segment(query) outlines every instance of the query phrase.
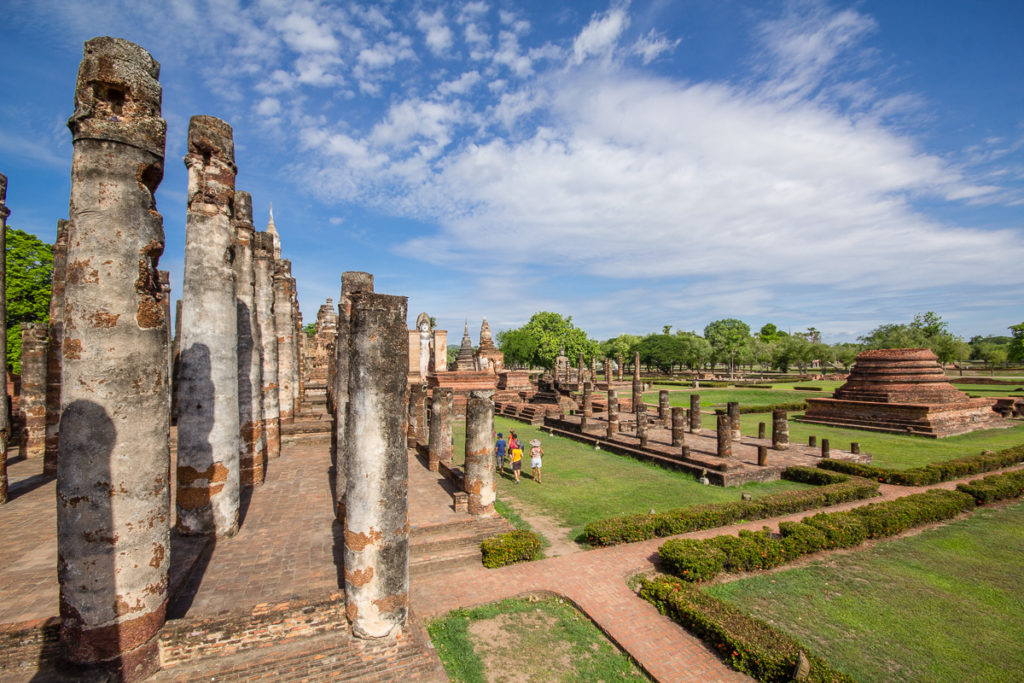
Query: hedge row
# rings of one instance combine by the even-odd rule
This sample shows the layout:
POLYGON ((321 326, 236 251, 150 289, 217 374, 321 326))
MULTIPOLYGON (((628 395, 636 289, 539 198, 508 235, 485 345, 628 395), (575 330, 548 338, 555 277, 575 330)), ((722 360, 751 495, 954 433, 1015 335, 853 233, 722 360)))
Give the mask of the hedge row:
POLYGON ((805 411, 808 407, 807 401, 797 401, 791 402, 768 405, 741 405, 739 411, 741 414, 760 413, 769 413, 774 409, 782 409, 788 411, 805 411))
POLYGON ((820 683, 833 682, 850 682, 854 679, 830 667, 823 659, 809 652, 796 640, 779 630, 673 577, 663 577, 653 580, 642 580, 640 595, 656 606, 661 613, 667 615, 710 644, 732 667, 761 681, 790 681, 795 680, 800 658, 800 652, 804 653, 809 670, 803 680, 820 683))
MULTIPOLYGON (((762 570, 778 566, 803 555, 821 550, 856 546, 868 538, 879 538, 895 535, 915 526, 951 518, 974 506, 974 497, 962 491, 932 490, 890 501, 873 504, 843 512, 821 513, 806 518, 800 522, 780 522, 780 538, 776 538, 766 529, 762 531, 740 531, 739 536, 724 535, 708 539, 678 539, 666 541, 659 549, 659 555, 666 570, 681 579, 693 582, 710 580, 722 571, 731 572, 762 570)), ((1018 483, 1024 484, 1023 477, 1018 483)))
POLYGON ((494 568, 525 561, 531 561, 537 559, 542 544, 537 534, 528 530, 516 530, 501 535, 486 539, 481 544, 482 562, 485 567, 494 568))
POLYGON ((1019 497, 1024 495, 1024 471, 1016 471, 995 475, 991 475, 975 481, 957 485, 958 490, 972 496, 979 505, 1004 499, 1019 497))
MULTIPOLYGON (((592 522, 585 527, 584 534, 588 543, 595 546, 607 546, 668 536, 726 525, 744 520, 763 519, 871 497, 877 494, 878 484, 864 479, 844 477, 838 481, 811 489, 783 492, 748 501, 703 504, 675 509, 656 514, 634 514, 592 522)), ((812 483, 806 467, 790 467, 782 473, 783 478, 812 483)))
POLYGON ((996 453, 988 452, 941 462, 931 463, 922 467, 903 470, 895 470, 846 461, 826 459, 817 464, 819 468, 855 475, 889 484, 914 486, 929 485, 1010 466, 1024 461, 1024 445, 1019 445, 996 453))

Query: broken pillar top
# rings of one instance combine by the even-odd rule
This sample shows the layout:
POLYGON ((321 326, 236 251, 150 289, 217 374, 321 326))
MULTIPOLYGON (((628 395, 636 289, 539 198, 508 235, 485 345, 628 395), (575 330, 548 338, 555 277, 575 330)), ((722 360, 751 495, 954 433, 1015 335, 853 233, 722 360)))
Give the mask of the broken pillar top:
POLYGON ((346 271, 341 275, 342 289, 342 296, 349 296, 357 293, 374 291, 373 274, 359 271, 346 271))
POLYGON ((254 231, 251 193, 236 190, 234 194, 234 211, 233 216, 236 227, 254 231))
POLYGON ((269 259, 273 258, 273 241, 272 236, 265 232, 255 232, 253 238, 254 258, 261 259, 269 259))
POLYGON ((161 116, 161 87, 158 80, 160 70, 159 63, 142 47, 120 38, 98 37, 86 42, 77 78, 75 98, 75 110, 68 122, 74 140, 92 139, 122 142, 148 151, 163 158, 167 125, 161 116))
POLYGON ((287 259, 278 259, 275 264, 275 276, 287 277, 291 277, 291 262, 287 259))

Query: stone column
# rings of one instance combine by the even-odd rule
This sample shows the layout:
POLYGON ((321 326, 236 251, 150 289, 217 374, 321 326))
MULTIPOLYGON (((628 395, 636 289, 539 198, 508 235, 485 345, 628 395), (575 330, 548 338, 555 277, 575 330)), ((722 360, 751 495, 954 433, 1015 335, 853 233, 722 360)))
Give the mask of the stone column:
POLYGON ((672 446, 682 446, 685 442, 685 409, 682 407, 671 407, 671 414, 672 446))
POLYGON ((86 42, 76 85, 76 109, 68 124, 74 138, 63 331, 60 435, 56 489, 59 599, 63 656, 75 665, 104 670, 114 680, 140 680, 159 668, 157 634, 165 619, 170 552, 169 441, 166 319, 163 314, 157 268, 164 245, 162 218, 156 209, 154 194, 163 176, 165 123, 160 116, 159 65, 145 50, 127 41, 102 36, 86 42))
POLYGON ((788 450, 789 439, 787 413, 784 409, 773 409, 772 414, 772 448, 776 450, 788 450))
POLYGON ((648 430, 646 406, 641 404, 635 415, 636 419, 636 432, 640 447, 642 448, 646 448, 648 444, 648 430))
POLYGON ((408 398, 408 428, 407 443, 409 448, 415 448, 421 443, 426 443, 425 408, 425 403, 427 388, 425 384, 415 383, 409 387, 408 398))
POLYGON ((346 611, 356 637, 379 638, 398 632, 405 625, 408 608, 408 547, 409 527, 407 509, 408 463, 405 432, 406 378, 408 365, 407 298, 364 292, 351 296, 349 317, 338 328, 346 327, 348 364, 348 395, 343 459, 347 470, 344 522, 344 561, 346 611))
POLYGON ((275 323, 273 270, 274 270, 273 237, 265 232, 255 232, 253 239, 253 262, 255 289, 255 312, 259 335, 262 389, 263 431, 267 457, 272 460, 280 456, 280 423, 278 381, 278 347, 275 323))
POLYGON ((583 386, 583 415, 589 418, 593 416, 593 397, 592 392, 593 390, 591 381, 586 381, 583 386))
MULTIPOLYGON (((171 288, 169 271, 158 270, 158 276, 160 285, 161 297, 161 305, 164 317, 168 322, 167 328, 168 362, 168 376, 173 378, 174 365, 173 346, 174 341, 171 335, 170 315, 171 288)), ((168 413, 170 416, 171 403, 169 399, 168 406, 168 413)))
POLYGON ((292 384, 294 415, 298 416, 301 411, 301 404, 303 396, 303 351, 306 339, 306 335, 302 329, 303 323, 297 300, 297 286, 296 279, 292 276, 289 262, 289 286, 292 305, 292 316, 294 323, 294 328, 292 336, 294 362, 292 368, 292 384))
MULTIPOLYGON (((3 360, 3 371, 2 392, 0 396, 0 504, 6 503, 8 499, 7 449, 10 435, 10 417, 8 409, 8 399, 6 377, 6 287, 0 287, 0 356, 3 360)), ((6 221, 11 212, 6 205, 7 176, 0 174, 0 253, 6 254, 6 221)), ((6 259, 0 259, 0 282, 6 282, 6 259)))
POLYGON ((821 443, 821 457, 826 459, 831 457, 830 442, 829 438, 822 438, 821 443))
POLYGON ((433 396, 431 404, 431 424, 429 432, 429 447, 428 466, 431 471, 438 471, 440 462, 451 463, 453 455, 452 440, 452 419, 453 389, 438 387, 433 390, 433 396))
POLYGON ((732 456, 731 447, 731 423, 729 417, 725 411, 719 411, 716 413, 717 421, 717 455, 722 458, 728 458, 732 456))
POLYGON ((607 438, 612 439, 618 433, 619 415, 619 410, 617 392, 613 389, 608 390, 607 438))
POLYGON ((232 216, 235 174, 232 128, 225 121, 209 116, 192 116, 188 132, 188 152, 184 160, 188 171, 188 188, 181 338, 177 392, 177 530, 183 534, 231 536, 238 530, 240 487, 237 325, 232 216))
POLYGON ((636 413, 640 410, 640 406, 643 401, 643 388, 640 379, 640 361, 639 352, 636 352, 634 359, 634 371, 632 383, 632 392, 633 412, 636 413))
POLYGON ((729 417, 731 437, 735 441, 739 441, 741 437, 739 402, 727 402, 727 412, 729 417))
POLYGON ((690 410, 689 414, 690 422, 690 429, 691 433, 699 433, 701 430, 701 422, 700 399, 699 394, 691 393, 690 396, 690 410))
POLYGON ((21 323, 22 346, 20 359, 21 365, 21 411, 25 417, 21 451, 23 456, 27 458, 43 457, 45 450, 46 416, 47 325, 43 323, 21 323))
POLYGON ((621 354, 617 358, 617 380, 621 382, 623 379, 623 362, 624 360, 621 354))
POLYGON ((609 357, 605 359, 605 374, 606 382, 610 385, 614 380, 614 362, 612 358, 609 357))
POLYGON ((294 386, 296 366, 295 345, 295 328, 291 295, 291 264, 289 260, 277 259, 275 263, 275 270, 273 279, 275 327, 277 343, 278 367, 279 418, 281 422, 293 422, 296 415, 294 386))
POLYGON ((467 399, 466 416, 465 467, 465 484, 468 495, 468 510, 471 515, 481 515, 490 516, 494 514, 495 486, 495 462, 493 433, 494 429, 494 405, 491 391, 471 391, 467 399))
MULTIPOLYGON (((351 331, 352 297, 362 293, 373 293, 373 275, 363 272, 349 271, 342 274, 342 283, 338 307, 339 311, 335 355, 335 367, 334 390, 335 399, 334 450, 334 482, 336 518, 340 521, 344 520, 345 514, 344 504, 347 487, 346 443, 347 415, 349 396, 349 374, 351 350, 351 331)), ((401 394, 404 401, 404 386, 401 394)))
POLYGON ((69 221, 62 219, 57 221, 57 234, 53 249, 53 267, 51 291, 46 369, 46 442, 44 460, 44 474, 56 475, 59 439, 61 354, 63 334, 64 299, 67 259, 67 234, 69 221))
POLYGON ((252 199, 248 192, 236 191, 234 195, 234 254, 233 267, 236 283, 235 294, 237 324, 238 392, 240 436, 240 477, 242 486, 258 486, 264 483, 266 450, 263 428, 263 386, 261 350, 262 346, 261 333, 257 320, 255 297, 254 235, 255 231, 252 219, 252 199))
POLYGON ((659 410, 658 419, 662 425, 667 426, 670 424, 670 417, 669 394, 668 390, 659 390, 659 410))

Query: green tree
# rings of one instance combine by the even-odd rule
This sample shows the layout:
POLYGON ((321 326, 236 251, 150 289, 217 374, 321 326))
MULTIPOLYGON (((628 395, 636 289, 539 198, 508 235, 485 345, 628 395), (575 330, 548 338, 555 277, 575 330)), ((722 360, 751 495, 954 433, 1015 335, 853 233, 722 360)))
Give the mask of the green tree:
POLYGON ((860 344, 846 342, 836 344, 831 347, 832 357, 847 370, 851 368, 857 356, 863 348, 860 344))
POLYGON ((312 337, 316 335, 316 322, 311 322, 306 324, 302 327, 302 331, 308 336, 306 337, 312 337))
POLYGON ((676 336, 680 338, 681 342, 682 362, 686 364, 691 370, 695 370, 711 360, 712 356, 712 349, 710 343, 703 337, 693 332, 677 331, 676 336))
POLYGON ((616 359, 621 355, 625 361, 629 362, 642 338, 636 335, 622 334, 615 338, 604 341, 599 344, 599 352, 603 357, 616 359))
POLYGON ((771 343, 776 341, 781 337, 780 332, 774 324, 770 323, 766 323, 760 330, 758 334, 759 340, 766 343, 771 343))
POLYGON ((704 336, 710 344, 717 360, 728 360, 730 376, 734 374, 735 360, 737 355, 748 342, 750 338, 750 329, 748 325, 737 319, 724 319, 710 323, 705 327, 704 336))
POLYGON ((448 369, 452 369, 454 365, 457 358, 460 347, 459 345, 448 345, 446 348, 446 356, 448 369))
POLYGON ((781 339, 775 345, 772 363, 777 369, 783 372, 788 372, 791 366, 798 366, 802 374, 812 359, 813 345, 803 337, 795 334, 781 339))
MULTIPOLYGON (((517 358, 514 361, 532 367, 552 368, 559 351, 563 348, 571 363, 575 363, 578 356, 582 352, 586 361, 599 355, 598 344, 587 337, 586 332, 572 325, 572 316, 565 316, 552 312, 537 312, 523 327, 508 331, 501 338, 502 342, 511 339, 517 346, 512 348, 515 353, 524 348, 528 348, 524 335, 532 339, 533 351, 529 357, 517 358)), ((504 345, 500 347, 505 354, 504 345)))
POLYGON ((499 331, 496 336, 496 341, 504 356, 504 362, 506 366, 521 366, 530 367, 536 355, 538 347, 538 341, 535 335, 531 334, 524 328, 499 331))
POLYGON ((7 362, 13 373, 20 374, 21 332, 19 324, 33 322, 48 322, 53 265, 52 246, 23 231, 7 227, 6 238, 7 348, 7 362))
POLYGON ((1007 362, 1008 358, 1008 351, 1006 346, 996 344, 989 342, 983 342, 978 347, 978 353, 979 359, 985 362, 987 368, 991 369, 993 367, 1007 362))
POLYGON ((662 373, 670 373, 674 365, 685 363, 683 349, 684 343, 682 339, 674 335, 664 334, 652 334, 643 338, 638 345, 641 363, 658 368, 662 373))
POLYGON ((958 345, 963 341, 948 331, 948 325, 937 313, 929 312, 915 315, 910 324, 883 324, 865 336, 860 338, 868 349, 902 348, 929 348, 935 353, 941 363, 947 363, 959 358, 963 348, 958 345))
POLYGON ((1024 362, 1024 322, 1017 325, 1013 325, 1008 328, 1012 334, 1012 340, 1009 345, 1008 352, 1008 359, 1012 362, 1024 362))

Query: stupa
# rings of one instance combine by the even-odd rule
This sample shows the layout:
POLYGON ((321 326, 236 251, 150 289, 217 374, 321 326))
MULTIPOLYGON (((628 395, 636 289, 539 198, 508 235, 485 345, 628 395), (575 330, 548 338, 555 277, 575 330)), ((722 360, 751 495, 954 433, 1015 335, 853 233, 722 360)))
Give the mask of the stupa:
POLYGON ((498 374, 503 368, 503 354, 494 343, 491 328, 484 317, 481 328, 479 347, 476 356, 478 369, 498 374))
POLYGON ((833 398, 808 398, 808 410, 797 421, 884 432, 909 434, 937 438, 983 429, 1009 425, 993 410, 994 400, 985 398, 972 399, 949 383, 935 355, 929 348, 871 350, 860 353, 846 383, 835 391, 833 398))

